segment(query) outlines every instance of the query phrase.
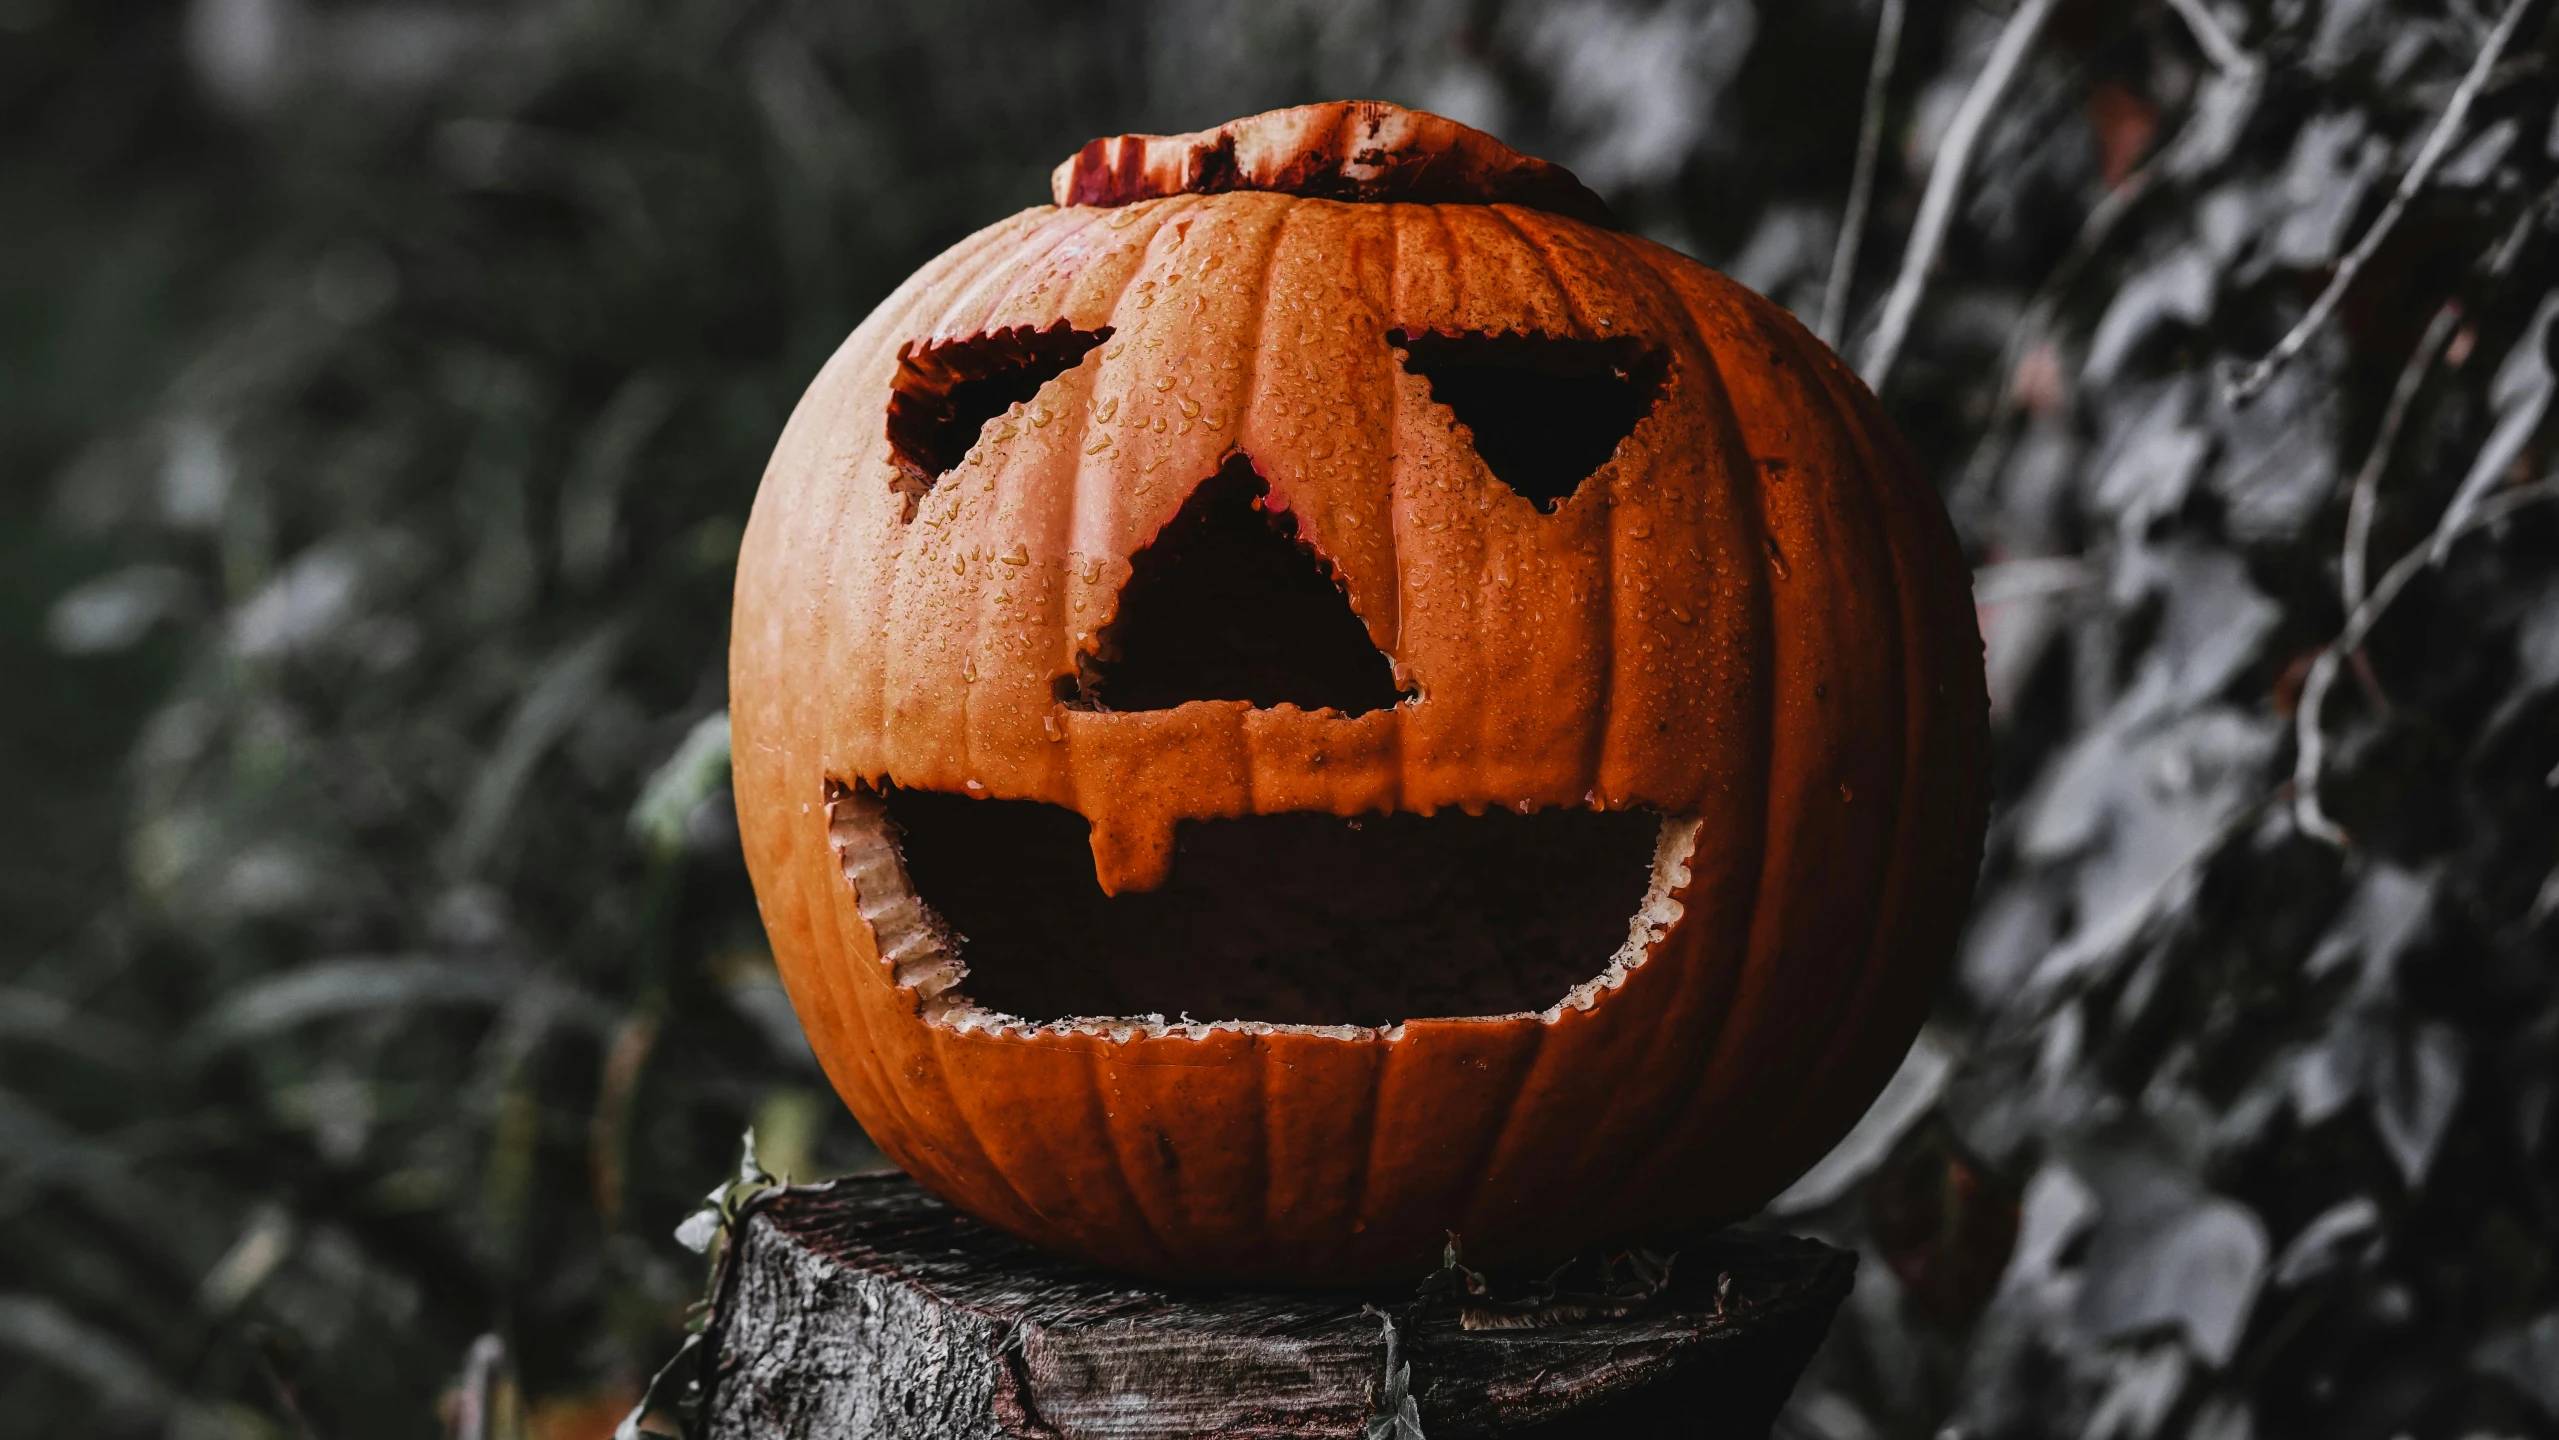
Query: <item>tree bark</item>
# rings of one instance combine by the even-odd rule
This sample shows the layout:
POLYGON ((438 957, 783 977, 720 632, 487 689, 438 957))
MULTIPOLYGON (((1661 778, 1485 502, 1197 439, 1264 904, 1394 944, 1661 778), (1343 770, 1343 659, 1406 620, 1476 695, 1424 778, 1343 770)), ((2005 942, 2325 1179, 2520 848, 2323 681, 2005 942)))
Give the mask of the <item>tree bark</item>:
POLYGON ((776 1192, 744 1220, 724 1272, 708 1351, 708 1434, 720 1440, 993 1440, 1174 1440, 1174 1436, 1360 1437, 1387 1402, 1391 1315, 1423 1432, 1433 1440, 1764 1436, 1851 1285, 1855 1257, 1808 1240, 1730 1230, 1683 1248, 1665 1293, 1633 1315, 1491 1330, 1446 1308, 1420 1314, 1411 1296, 1170 1285, 1100 1272, 1048 1254, 961 1216, 902 1176, 857 1178, 776 1192))

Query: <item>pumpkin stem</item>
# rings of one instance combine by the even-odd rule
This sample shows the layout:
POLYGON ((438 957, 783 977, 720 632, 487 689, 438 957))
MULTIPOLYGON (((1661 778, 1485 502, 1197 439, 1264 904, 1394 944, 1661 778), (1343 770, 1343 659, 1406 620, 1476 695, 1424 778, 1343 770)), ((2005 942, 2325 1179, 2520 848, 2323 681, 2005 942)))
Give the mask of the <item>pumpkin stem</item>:
POLYGON ((1059 206, 1118 206, 1171 195, 1262 191, 1355 203, 1508 204, 1541 210, 1610 230, 1623 228, 1606 204, 1563 167, 1518 152, 1485 133, 1436 115, 1377 101, 1348 101, 1299 106, 1239 119, 1209 130, 1178 135, 1126 135, 1094 139, 1052 173, 1052 190, 1059 206))

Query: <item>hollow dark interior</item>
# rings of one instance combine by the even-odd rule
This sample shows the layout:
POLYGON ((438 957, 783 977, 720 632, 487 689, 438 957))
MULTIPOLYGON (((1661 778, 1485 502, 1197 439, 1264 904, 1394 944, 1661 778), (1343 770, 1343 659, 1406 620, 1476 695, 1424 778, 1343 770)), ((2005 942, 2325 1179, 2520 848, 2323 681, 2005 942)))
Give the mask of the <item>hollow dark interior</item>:
POLYGON ((1145 1015, 1305 1024, 1388 1025, 1409 1019, 1542 1011, 1602 972, 1623 941, 1647 889, 1661 821, 1650 811, 1389 815, 1352 820, 1307 813, 1182 823, 1170 880, 1157 891, 1106 898, 1095 881, 1085 819, 1061 806, 889 788, 884 794, 914 890, 961 938, 965 994, 979 1006, 1032 1020, 1145 1015))
POLYGON ((1286 703, 1356 715, 1399 702, 1391 668, 1322 559, 1298 541, 1293 517, 1264 507, 1268 486, 1241 455, 1196 489, 1173 520, 1132 561, 1132 575, 1071 702, 1119 711, 1165 710, 1192 700, 1243 700, 1263 709, 1286 703))
POLYGON ((1060 323, 1044 331, 1018 327, 928 347, 909 346, 902 350, 887 412, 887 436, 912 518, 913 501, 964 459, 988 421, 1032 397, 1050 380, 1079 363, 1088 352, 1108 339, 1111 330, 1079 331, 1060 323))
POLYGON ((1660 355, 1627 341, 1562 339, 1530 335, 1451 335, 1390 333, 1389 342, 1403 352, 1405 369, 1427 379, 1434 397, 1471 430, 1477 452, 1497 478, 1550 513, 1604 462, 1657 401, 1664 367, 1660 355))

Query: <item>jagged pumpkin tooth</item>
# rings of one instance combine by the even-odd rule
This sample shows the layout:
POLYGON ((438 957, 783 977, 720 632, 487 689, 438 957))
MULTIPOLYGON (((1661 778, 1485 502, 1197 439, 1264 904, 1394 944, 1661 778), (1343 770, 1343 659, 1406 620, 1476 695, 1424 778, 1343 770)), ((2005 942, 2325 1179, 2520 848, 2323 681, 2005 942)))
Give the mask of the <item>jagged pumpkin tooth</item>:
POLYGON ((931 263, 866 320, 812 384, 777 446, 742 547, 730 658, 736 793, 749 864, 785 982, 832 1082, 886 1153, 954 1203, 1046 1246, 1137 1271, 1319 1284, 1425 1273, 1454 1229, 1477 1264, 1543 1266, 1595 1244, 1746 1216, 1828 1148, 1893 1071, 1948 960, 1980 853, 1987 700, 1961 554, 1871 397, 1779 308, 1667 249, 1630 237, 1570 174, 1444 119, 1374 103, 1259 115, 1195 135, 1096 140, 1057 171, 1058 204, 1008 219, 931 263))

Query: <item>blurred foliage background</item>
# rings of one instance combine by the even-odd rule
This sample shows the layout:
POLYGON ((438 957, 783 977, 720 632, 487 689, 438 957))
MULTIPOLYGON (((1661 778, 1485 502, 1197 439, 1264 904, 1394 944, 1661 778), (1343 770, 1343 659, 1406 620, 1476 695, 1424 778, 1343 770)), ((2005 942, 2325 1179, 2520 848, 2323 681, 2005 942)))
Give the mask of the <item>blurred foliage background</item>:
POLYGON ((667 1237, 754 1124, 768 1165, 806 1177, 878 1163, 813 1069, 763 949, 725 797, 724 624, 735 543, 765 455, 799 389, 870 304, 941 246, 1046 194, 1045 170, 1092 135, 1191 128, 1305 99, 1374 95, 1445 112, 1576 168, 1637 225, 1819 320, 1839 260, 1838 328, 1940 482, 1976 561, 1998 726, 1998 800, 1977 918, 1936 1019, 1876 1110, 1769 1218, 1862 1251, 1861 1285, 1783 1423, 1790 1436, 2559 1435, 2559 1163, 2559 507, 2553 499, 2555 22, 2536 0, 1267 0, 838 0, 0 1, 0 652, 0 1431, 178 1436, 429 1435, 475 1336, 502 1335, 540 1434, 600 1434, 678 1337, 700 1264, 667 1237), (1890 34, 1870 194, 1842 252, 1878 31, 1890 34), (2232 386, 2296 324, 2302 340, 2246 404, 2232 386))

